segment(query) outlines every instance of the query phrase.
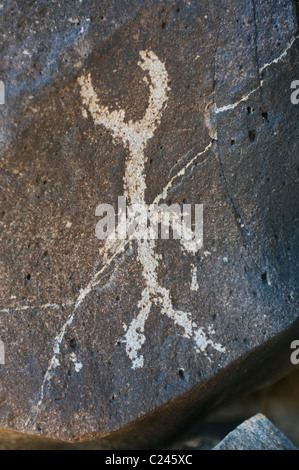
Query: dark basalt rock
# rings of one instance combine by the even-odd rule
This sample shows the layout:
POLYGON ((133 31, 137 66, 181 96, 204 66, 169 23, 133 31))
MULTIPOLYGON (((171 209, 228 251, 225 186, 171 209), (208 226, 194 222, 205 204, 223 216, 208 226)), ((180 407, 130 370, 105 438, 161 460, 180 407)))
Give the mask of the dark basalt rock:
POLYGON ((217 404, 246 392, 290 368, 290 344, 298 335, 298 277, 299 273, 298 200, 298 106, 291 103, 291 83, 299 77, 296 11, 293 1, 137 1, 122 2, 118 0, 50 3, 41 0, 29 2, 6 1, 0 11, 2 31, 0 77, 5 85, 5 105, 0 105, 1 133, 0 205, 1 227, 0 337, 5 346, 5 364, 0 366, 0 427, 64 441, 102 439, 102 445, 118 447, 149 446, 175 432, 197 414, 201 415, 217 404), (117 205, 117 198, 126 191, 130 198, 153 202, 204 204, 204 246, 196 253, 184 248, 179 240, 157 240, 154 248, 133 241, 113 248, 95 237, 95 208, 101 203, 117 205), (159 112, 148 117, 150 102, 159 112), (143 332, 141 313, 146 316, 143 332), (138 134, 144 145, 138 147, 138 134))
POLYGON ((277 429, 263 414, 259 414, 244 422, 220 442, 213 450, 297 450, 296 448, 282 432, 277 429))

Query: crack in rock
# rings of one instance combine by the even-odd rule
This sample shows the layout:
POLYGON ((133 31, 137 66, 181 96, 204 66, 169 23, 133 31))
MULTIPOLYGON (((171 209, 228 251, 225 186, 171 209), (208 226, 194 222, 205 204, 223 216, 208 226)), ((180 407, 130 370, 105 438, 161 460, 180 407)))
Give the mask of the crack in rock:
MULTIPOLYGON (((259 69, 260 81, 259 85, 244 96, 239 100, 236 102, 220 107, 215 106, 215 107, 211 109, 212 113, 213 111, 217 114, 228 111, 234 109, 241 103, 248 100, 252 94, 253 94, 263 86, 265 80, 261 80, 261 75, 263 71, 273 65, 279 63, 285 56, 286 58, 287 53, 291 48, 294 43, 299 37, 299 36, 295 36, 291 41, 286 48, 278 57, 274 59, 270 62, 265 64, 260 68, 259 69)), ((210 121, 214 120, 211 116, 210 121)))

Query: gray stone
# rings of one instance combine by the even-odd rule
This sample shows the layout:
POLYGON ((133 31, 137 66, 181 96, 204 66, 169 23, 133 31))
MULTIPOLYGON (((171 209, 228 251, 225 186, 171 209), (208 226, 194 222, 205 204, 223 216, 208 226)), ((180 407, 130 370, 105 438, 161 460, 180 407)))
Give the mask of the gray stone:
POLYGON ((220 442, 213 450, 297 450, 296 448, 283 433, 278 430, 264 415, 259 414, 244 422, 220 442))
POLYGON ((293 1, 165 1, 143 0, 66 2, 4 2, 0 11, 2 31, 0 78, 5 83, 5 105, 0 106, 0 185, 1 189, 0 338, 5 347, 5 364, 0 366, 0 426, 5 429, 66 441, 103 439, 115 447, 149 447, 180 429, 196 415, 201 416, 221 402, 247 392, 290 368, 290 346, 298 331, 298 180, 298 105, 291 104, 291 82, 299 78, 297 24, 293 1), (196 253, 176 240, 157 240, 153 246, 135 241, 112 245, 95 237, 96 207, 101 203, 117 204, 117 197, 126 193, 129 201, 204 204, 204 244, 196 253))

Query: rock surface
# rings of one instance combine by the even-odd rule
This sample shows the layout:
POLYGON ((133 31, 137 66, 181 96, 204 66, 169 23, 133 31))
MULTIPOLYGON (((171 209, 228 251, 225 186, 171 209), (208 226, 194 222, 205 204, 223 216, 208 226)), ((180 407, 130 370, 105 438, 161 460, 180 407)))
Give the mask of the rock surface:
POLYGON ((240 425, 216 446, 213 450, 297 450, 296 448, 283 433, 278 430, 266 417, 261 414, 258 414, 240 425))
POLYGON ((299 77, 296 11, 292 0, 250 1, 162 1, 96 2, 91 0, 50 4, 41 0, 24 5, 16 1, 4 2, 0 11, 4 39, 1 46, 0 77, 5 85, 5 104, 0 107, 1 258, 0 263, 0 338, 5 347, 5 364, 0 366, 0 427, 66 441, 104 438, 115 447, 151 446, 183 425, 197 412, 201 414, 223 401, 250 390, 290 366, 289 347, 298 329, 298 182, 298 105, 291 104, 291 83, 299 77), (112 245, 95 237, 95 208, 101 203, 117 204, 117 197, 126 194, 129 201, 204 204, 204 244, 198 252, 176 240, 158 240, 153 243, 126 242, 112 245))

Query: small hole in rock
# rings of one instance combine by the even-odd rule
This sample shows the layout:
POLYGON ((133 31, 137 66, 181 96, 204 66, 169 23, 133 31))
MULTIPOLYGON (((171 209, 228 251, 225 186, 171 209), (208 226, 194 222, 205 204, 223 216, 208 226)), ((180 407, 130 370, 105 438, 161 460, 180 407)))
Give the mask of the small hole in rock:
POLYGON ((115 396, 113 395, 110 400, 110 404, 113 404, 115 401, 115 396))
POLYGON ((267 284, 267 272, 263 272, 265 273, 262 273, 261 278, 264 284, 267 284))
POLYGON ((250 142, 254 142, 256 137, 256 131, 254 130, 250 130, 252 131, 249 131, 248 135, 250 142))
POLYGON ((268 113, 266 112, 262 112, 262 117, 268 122, 269 122, 268 119, 268 113))
POLYGON ((70 340, 69 344, 72 350, 75 351, 77 348, 77 343, 75 338, 74 338, 70 340))
POLYGON ((179 369, 179 373, 178 371, 179 375, 179 376, 183 381, 185 379, 184 370, 183 369, 179 369))

